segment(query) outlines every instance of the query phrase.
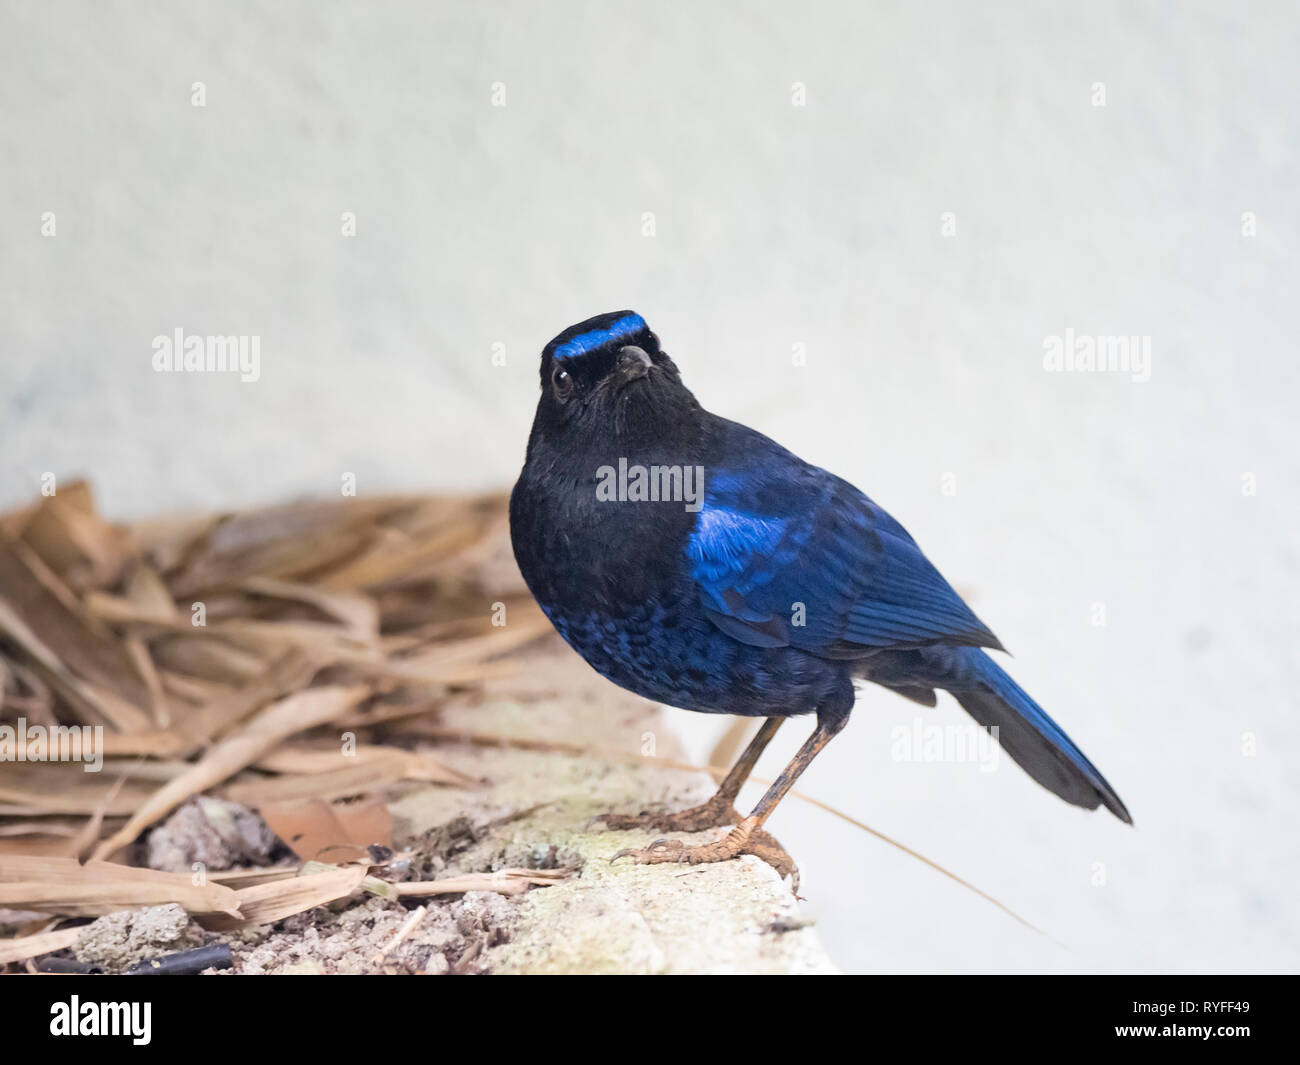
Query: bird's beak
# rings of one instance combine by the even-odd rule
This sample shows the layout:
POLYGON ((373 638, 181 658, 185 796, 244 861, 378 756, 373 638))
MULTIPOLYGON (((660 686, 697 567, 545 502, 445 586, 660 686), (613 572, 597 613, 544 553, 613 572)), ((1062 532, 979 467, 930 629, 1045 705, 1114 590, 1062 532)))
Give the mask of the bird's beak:
POLYGON ((649 355, 641 348, 629 345, 620 349, 617 364, 617 379, 619 387, 623 387, 635 380, 645 377, 648 373, 652 365, 649 355))

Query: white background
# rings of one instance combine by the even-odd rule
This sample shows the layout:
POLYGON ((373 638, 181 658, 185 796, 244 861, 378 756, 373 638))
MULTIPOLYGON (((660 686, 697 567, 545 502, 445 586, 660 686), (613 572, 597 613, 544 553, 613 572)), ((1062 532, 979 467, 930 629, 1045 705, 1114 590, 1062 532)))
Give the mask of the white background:
MULTIPOLYGON (((4 4, 0 30, 0 504, 32 498, 44 471, 91 477, 110 516, 336 494, 345 470, 367 491, 506 487, 518 471, 537 389, 536 351, 567 324, 627 306, 648 318, 701 400, 852 480, 899 517, 1016 656, 1009 667, 1109 777, 1134 813, 1137 829, 1063 805, 1004 759, 997 769, 893 760, 891 728, 966 721, 949 699, 930 712, 873 689, 801 788, 906 842, 997 896, 1071 949, 1023 929, 985 902, 821 811, 787 801, 771 826, 799 857, 827 947, 845 968, 871 970, 1295 971, 1300 950, 1295 699, 1297 524, 1297 14, 1293 4, 589 3, 4 4), (151 340, 180 326, 190 333, 260 335, 261 380, 154 374, 151 340), (1044 372, 1044 338, 1065 332, 1150 336, 1151 380, 1044 372), (357 237, 339 235, 345 211, 357 214, 357 237), (39 233, 45 211, 56 212, 57 237, 39 233), (956 236, 940 235, 943 212, 956 214, 956 236)), ((701 758, 722 722, 677 713, 701 758)), ((793 723, 777 746, 789 754, 805 729, 793 723)))

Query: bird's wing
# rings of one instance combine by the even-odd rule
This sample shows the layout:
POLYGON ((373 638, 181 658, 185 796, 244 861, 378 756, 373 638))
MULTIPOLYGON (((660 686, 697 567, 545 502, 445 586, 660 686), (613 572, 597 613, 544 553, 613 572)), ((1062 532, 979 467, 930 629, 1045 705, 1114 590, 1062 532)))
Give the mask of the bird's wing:
POLYGON ((706 497, 687 547, 687 566, 709 619, 734 638, 757 646, 792 646, 824 656, 852 658, 885 648, 911 648, 942 644, 1000 647, 1000 643, 960 598, 895 520, 850 484, 779 449, 780 454, 761 455, 744 469, 706 475, 706 497))

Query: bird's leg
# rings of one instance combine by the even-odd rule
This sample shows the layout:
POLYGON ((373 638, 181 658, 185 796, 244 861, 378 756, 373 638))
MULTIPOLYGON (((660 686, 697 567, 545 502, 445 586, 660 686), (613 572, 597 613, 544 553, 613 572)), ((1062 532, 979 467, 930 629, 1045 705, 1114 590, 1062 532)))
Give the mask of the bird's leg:
POLYGON ((703 804, 674 813, 658 812, 644 812, 638 815, 601 814, 592 819, 601 821, 611 830, 648 829, 667 831, 699 832, 714 827, 740 823, 741 817, 732 805, 762 753, 785 719, 777 716, 766 720, 722 782, 714 796, 703 804))
POLYGON ((638 864, 673 863, 703 864, 724 861, 746 853, 754 853, 775 867, 782 876, 796 872, 793 861, 776 840, 762 829, 764 823, 804 770, 847 721, 847 714, 827 719, 820 717, 816 729, 764 795, 749 816, 737 822, 726 836, 712 843, 687 847, 679 840, 660 839, 641 849, 626 849, 615 855, 610 861, 626 856, 632 857, 638 864))

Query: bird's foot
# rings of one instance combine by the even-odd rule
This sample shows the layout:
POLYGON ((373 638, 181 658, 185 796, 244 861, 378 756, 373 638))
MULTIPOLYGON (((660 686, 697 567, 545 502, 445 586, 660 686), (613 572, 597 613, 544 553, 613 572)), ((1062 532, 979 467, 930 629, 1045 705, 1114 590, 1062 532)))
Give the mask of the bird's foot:
POLYGON ((670 863, 694 865, 726 861, 744 854, 753 854, 775 868, 782 878, 788 875, 793 876, 793 888, 797 894, 799 877, 796 864, 776 839, 759 827, 756 818, 741 819, 722 839, 707 844, 688 846, 679 839, 658 839, 643 848, 626 848, 618 852, 610 859, 611 864, 624 857, 630 857, 638 864, 653 864, 670 863))
POLYGON ((699 832, 711 828, 741 823, 741 816, 729 801, 716 793, 710 800, 697 806, 676 812, 643 812, 637 815, 626 815, 611 813, 596 815, 590 823, 601 822, 610 830, 635 830, 640 829, 670 832, 699 832))
POLYGON ((789 875, 792 879, 792 890, 797 896, 800 882, 799 870, 793 859, 775 837, 758 828, 750 836, 743 853, 753 854, 774 868, 782 879, 789 875))

